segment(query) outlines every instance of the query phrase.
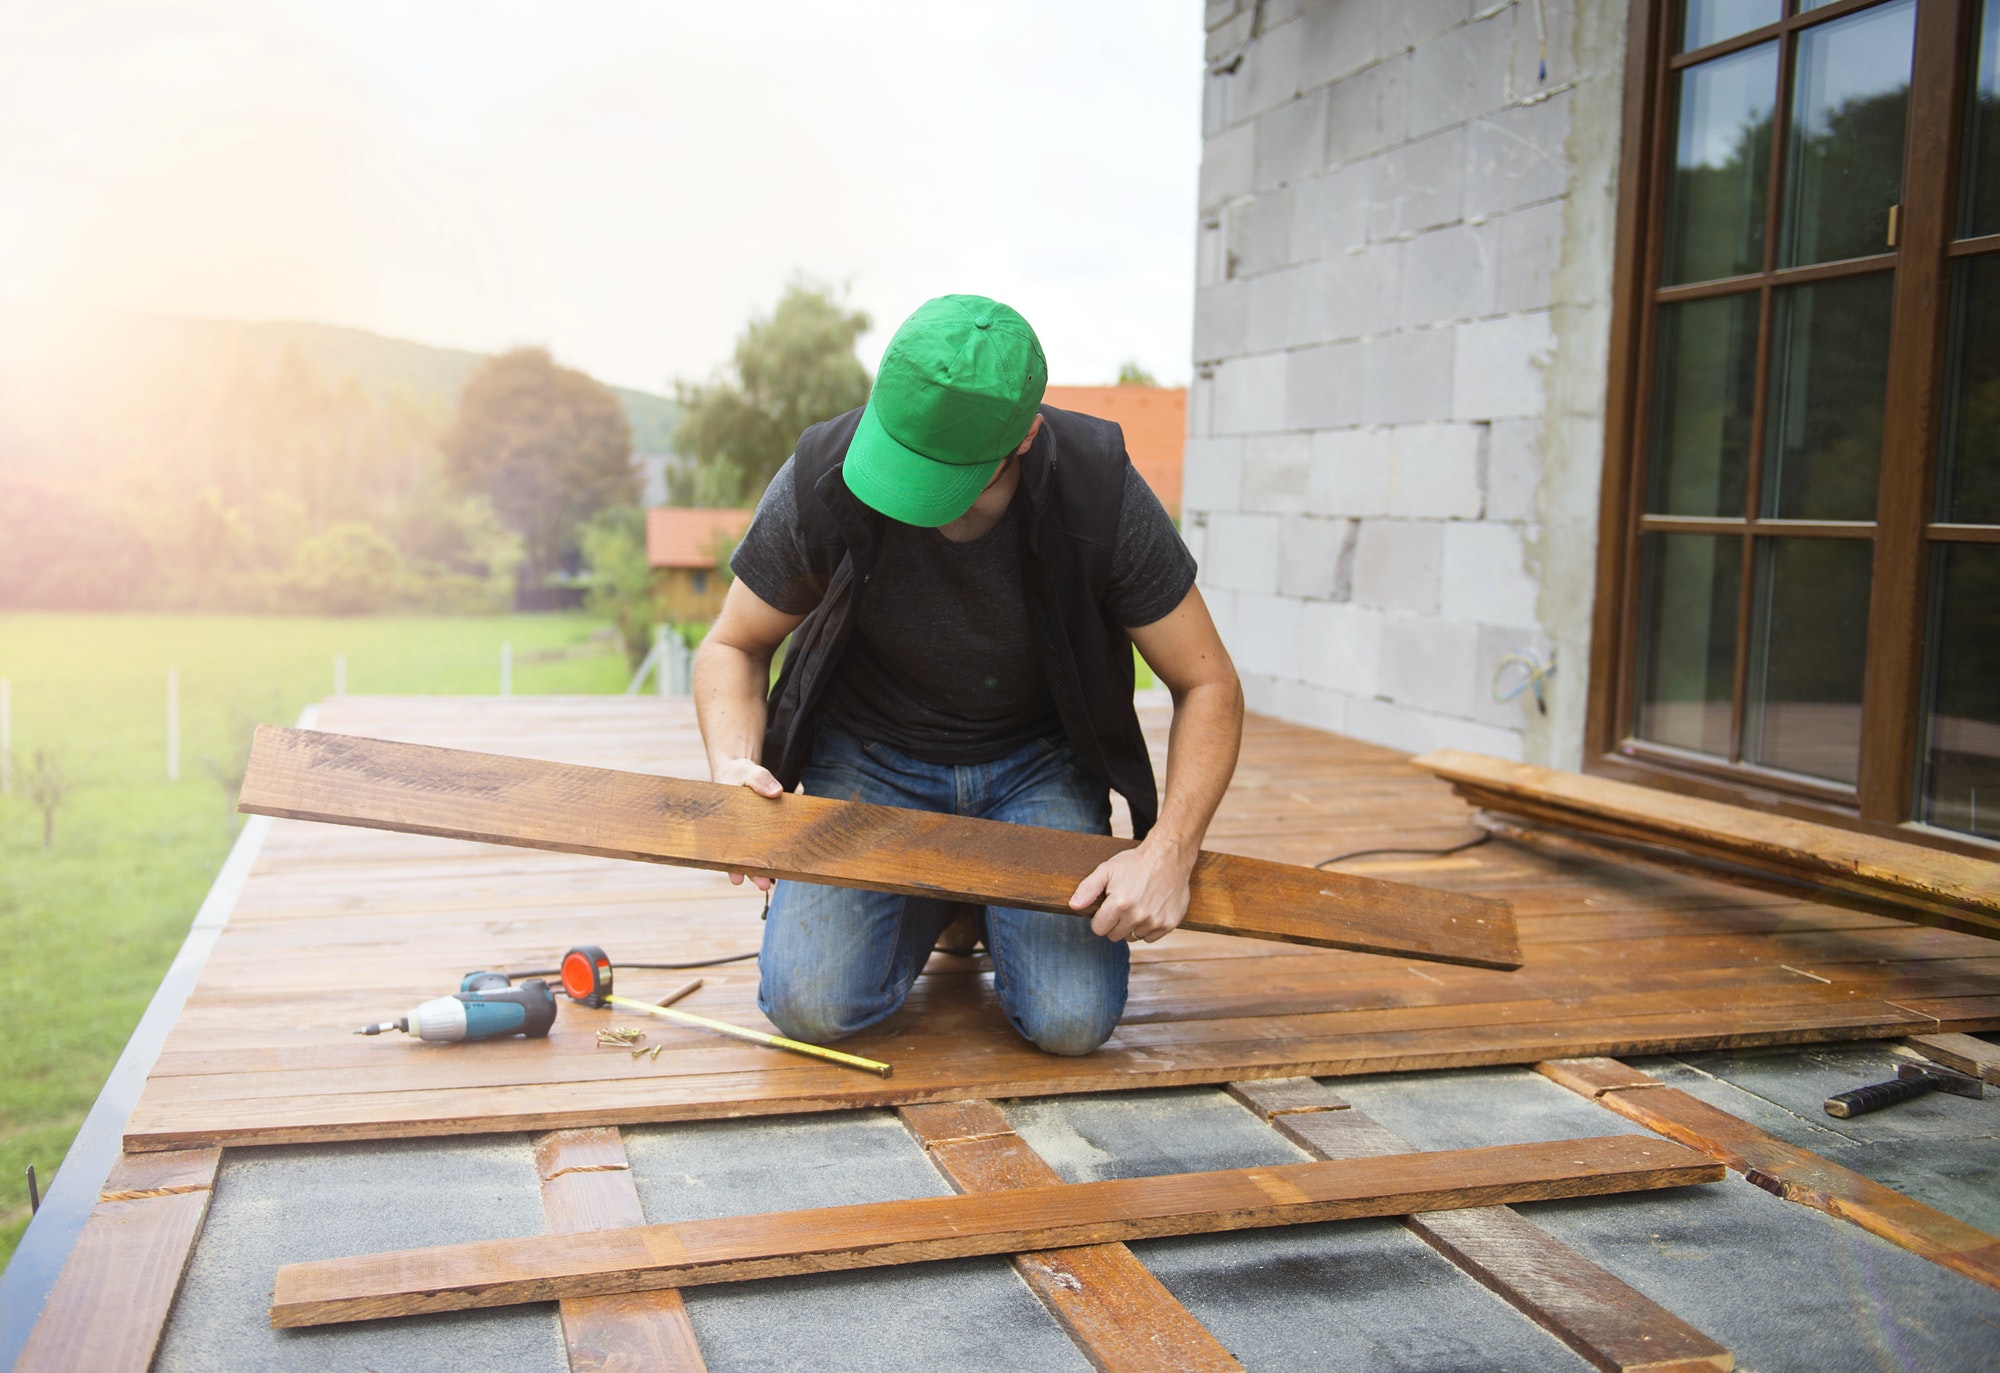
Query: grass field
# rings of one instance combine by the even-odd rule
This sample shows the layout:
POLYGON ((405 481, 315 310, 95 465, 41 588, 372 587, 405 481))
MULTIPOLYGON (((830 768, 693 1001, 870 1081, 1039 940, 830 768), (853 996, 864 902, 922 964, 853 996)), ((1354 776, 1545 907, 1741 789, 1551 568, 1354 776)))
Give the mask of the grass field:
POLYGON ((501 643, 511 643, 516 694, 620 692, 628 676, 624 658, 595 621, 575 615, 334 619, 278 617, 0 614, 0 674, 12 689, 13 792, 0 797, 0 936, 8 955, 0 982, 0 1261, 10 1256, 29 1215, 24 1169, 33 1162, 45 1187, 182 939, 234 836, 231 787, 215 776, 231 772, 241 736, 253 721, 293 723, 302 707, 333 692, 333 655, 344 654, 350 693, 496 693, 501 643), (41 817, 22 796, 25 765, 38 747, 59 750, 75 786, 55 816, 53 845, 43 850, 41 817), (166 778, 166 673, 179 669, 182 778, 166 778))

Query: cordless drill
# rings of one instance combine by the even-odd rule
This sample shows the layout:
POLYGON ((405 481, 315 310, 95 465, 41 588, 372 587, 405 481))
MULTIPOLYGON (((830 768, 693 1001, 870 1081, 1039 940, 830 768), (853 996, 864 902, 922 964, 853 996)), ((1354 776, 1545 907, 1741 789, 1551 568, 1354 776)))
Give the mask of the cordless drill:
POLYGON ((556 1017, 556 998, 545 981, 530 979, 515 987, 504 973, 484 971, 466 974, 457 993, 427 1001, 399 1019, 363 1026, 354 1033, 372 1036, 396 1029, 429 1042, 475 1041, 519 1035, 531 1038, 547 1037, 556 1017))

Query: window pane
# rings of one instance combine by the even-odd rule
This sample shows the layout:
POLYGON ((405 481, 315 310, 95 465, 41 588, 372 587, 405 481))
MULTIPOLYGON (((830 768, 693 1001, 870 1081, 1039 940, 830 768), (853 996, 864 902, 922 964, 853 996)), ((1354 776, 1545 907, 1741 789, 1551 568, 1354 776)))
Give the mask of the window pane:
POLYGON ((2000 232, 2000 0, 1987 0, 1982 7, 1979 35, 1974 51, 1975 68, 1968 98, 1965 177, 1960 231, 1963 236, 1978 236, 2000 232))
POLYGON ((1767 430, 1760 511, 1767 518, 1872 520, 1876 507, 1893 283, 1887 272, 1781 290, 1775 296, 1767 430))
POLYGON ((1983 256, 1956 264, 1948 402, 1939 480, 1938 518, 1944 522, 2000 524, 2000 258, 1983 256))
POLYGON ((1688 68, 1680 74, 1676 160, 1668 188, 1663 283, 1672 284, 1738 275, 1762 269, 1765 212, 1778 57, 1776 43, 1767 44, 1688 68))
POLYGON ((1680 51, 1692 51, 1779 20, 1783 16, 1782 0, 1686 0, 1680 51))
POLYGON ((1872 544, 1860 539, 1775 538, 1758 540, 1753 598, 1744 746, 1744 759, 1763 766, 1853 784, 1858 772, 1862 689, 1872 544))
POLYGON ((1736 536, 1649 534, 1642 537, 1642 569, 1635 733, 1638 738, 1726 758, 1730 753, 1730 725, 1742 549, 1736 536))
POLYGON ((1759 297, 1754 293, 1666 305, 1660 308, 1652 444, 1649 459, 1647 512, 1659 514, 1743 517, 1753 412, 1759 297))
POLYGON ((1931 622, 1928 703, 1924 734, 1923 780, 1917 818, 1934 825, 2000 839, 2000 564, 2000 545, 1939 545, 1935 568, 1935 604, 1931 622))
POLYGON ((1781 260, 1789 266, 1888 252, 1889 210, 1901 200, 1904 131, 1914 32, 1915 0, 1900 0, 1801 32, 1797 40, 1786 167, 1781 260))

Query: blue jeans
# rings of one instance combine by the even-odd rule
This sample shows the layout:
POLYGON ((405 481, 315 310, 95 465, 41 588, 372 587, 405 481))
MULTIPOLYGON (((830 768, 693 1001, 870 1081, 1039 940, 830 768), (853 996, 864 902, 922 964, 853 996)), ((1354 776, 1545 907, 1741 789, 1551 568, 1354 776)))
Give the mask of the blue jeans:
MULTIPOLYGON (((941 900, 782 881, 772 894, 760 957, 760 1009, 788 1036, 820 1044, 875 1025, 898 1010, 956 908, 941 900)), ((1038 740, 995 762, 975 765, 931 764, 880 743, 865 743, 822 722, 803 779, 806 794, 1077 831, 1109 833, 1109 791, 1089 778, 1068 745, 1038 740)), ((1125 1006, 1129 947, 1092 934, 1087 919, 1074 915, 988 906, 987 932, 998 1002, 1015 1030, 1044 1050, 1063 1055, 1086 1055, 1107 1040, 1125 1006)))

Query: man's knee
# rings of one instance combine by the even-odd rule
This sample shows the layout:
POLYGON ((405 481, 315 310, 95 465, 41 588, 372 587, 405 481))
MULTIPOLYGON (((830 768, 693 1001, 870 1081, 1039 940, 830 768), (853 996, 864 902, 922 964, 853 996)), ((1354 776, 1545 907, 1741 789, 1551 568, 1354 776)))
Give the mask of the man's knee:
POLYGON ((793 979, 774 977, 767 973, 760 986, 759 1007, 784 1036, 819 1045, 847 1037, 881 1016, 878 1008, 862 1004, 828 983, 811 978, 793 979))
POLYGON ((1102 1046, 1116 1028, 1118 1013, 1099 1007, 1074 1006, 1037 1009, 1023 1016, 1019 1025, 1022 1034, 1043 1051, 1062 1056, 1080 1056, 1090 1054, 1102 1046))

